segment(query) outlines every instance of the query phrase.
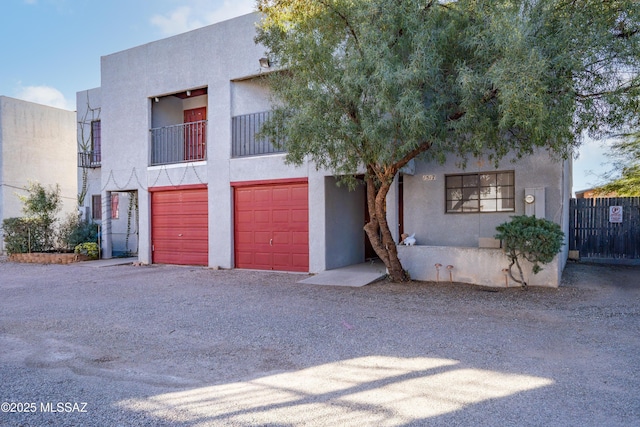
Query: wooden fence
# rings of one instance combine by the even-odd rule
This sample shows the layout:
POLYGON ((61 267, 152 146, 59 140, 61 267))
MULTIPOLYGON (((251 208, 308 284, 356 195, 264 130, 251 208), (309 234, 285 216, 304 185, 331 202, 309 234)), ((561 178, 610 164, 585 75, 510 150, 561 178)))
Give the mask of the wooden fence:
POLYGON ((581 258, 636 259, 640 259, 640 197, 620 197, 616 198, 571 199, 570 206, 570 221, 569 250, 578 250, 581 258))

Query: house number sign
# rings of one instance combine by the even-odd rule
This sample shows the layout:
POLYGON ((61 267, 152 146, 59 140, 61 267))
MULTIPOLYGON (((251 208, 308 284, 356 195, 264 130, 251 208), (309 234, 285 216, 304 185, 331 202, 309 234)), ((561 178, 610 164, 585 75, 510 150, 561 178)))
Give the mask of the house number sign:
POLYGON ((424 181, 435 181, 436 179, 436 175, 430 174, 428 175, 422 175, 423 182, 424 181))
POLYGON ((610 206, 609 209, 609 222, 612 223, 622 223, 623 221, 623 207, 621 206, 610 206))

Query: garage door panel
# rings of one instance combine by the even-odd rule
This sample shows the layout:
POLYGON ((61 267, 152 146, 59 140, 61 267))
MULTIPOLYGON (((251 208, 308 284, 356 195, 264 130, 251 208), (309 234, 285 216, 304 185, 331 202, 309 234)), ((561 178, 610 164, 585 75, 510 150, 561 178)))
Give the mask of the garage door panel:
POLYGON ((280 232, 274 231, 273 234, 273 244, 276 245, 290 245, 291 241, 292 241, 291 234, 292 233, 286 232, 280 232))
POLYGON ((256 203, 260 203, 271 202, 271 196, 272 192, 270 188, 256 188, 253 192, 253 201, 256 203))
POLYGON ((256 231, 253 233, 254 239, 253 237, 253 241, 256 245, 265 244, 263 245, 268 245, 270 244, 271 236, 271 232, 267 231, 256 231))
POLYGON ((308 271, 308 185, 304 183, 278 183, 235 188, 235 248, 236 268, 272 269, 290 271, 308 271), (246 221, 249 212, 253 212, 253 222, 246 221), (249 257, 248 253, 253 253, 253 258, 249 257))
POLYGON ((273 256, 273 264, 276 270, 277 269, 282 269, 290 267, 292 263, 291 262, 291 254, 287 253, 274 253, 273 256))
POLYGON ((308 209, 292 209, 291 212, 291 221, 295 223, 302 223, 306 225, 304 226, 308 225, 308 209))
POLYGON ((257 223, 269 223, 271 219, 271 212, 268 210, 255 210, 254 212, 253 210, 254 222, 257 223))
POLYGON ((151 209, 152 227, 153 263, 159 263, 190 265, 208 265, 208 199, 206 187, 196 189, 181 189, 153 192, 151 209))
MULTIPOLYGON (((189 245, 193 245, 199 242, 203 242, 206 246, 208 243, 207 235, 202 232, 206 231, 201 229, 200 230, 196 229, 186 229, 179 233, 179 239, 189 241, 189 245)), ((187 245, 185 245, 185 251, 188 251, 187 245)))
POLYGON ((281 186, 283 187, 274 187, 272 191, 272 197, 274 202, 278 202, 289 201, 291 198, 291 193, 290 186, 285 186, 287 187, 281 186))
POLYGON ((235 218, 236 223, 245 224, 249 225, 254 223, 254 217, 253 212, 249 211, 243 211, 241 212, 236 212, 236 220, 235 218))
POLYGON ((205 204, 198 204, 192 203, 194 204, 185 204, 181 205, 178 214, 184 215, 188 217, 193 216, 208 216, 208 206, 205 204))
POLYGON ((253 231, 241 231, 236 233, 236 244, 250 244, 254 243, 253 235, 253 231))
POLYGON ((253 253, 251 252, 242 252, 236 251, 236 263, 239 263, 244 265, 247 264, 253 264, 253 253))
POLYGON ((308 186, 306 185, 298 185, 296 186, 292 186, 291 191, 291 199, 294 200, 302 202, 306 205, 307 205, 308 197, 308 186))
POLYGON ((306 247, 308 247, 308 232, 300 232, 296 231, 291 233, 292 238, 292 242, 294 245, 298 245, 306 247))
POLYGON ((159 216, 165 216, 172 217, 178 215, 182 212, 182 206, 178 203, 166 203, 160 204, 156 203, 154 207, 154 215, 159 216))
POLYGON ((272 254, 268 252, 255 252, 253 258, 253 262, 254 262, 256 266, 267 266, 271 264, 272 260, 272 254))
POLYGON ((299 271, 304 272, 308 271, 308 255, 306 254, 292 254, 292 263, 294 270, 295 271, 299 271))
POLYGON ((274 223, 286 223, 286 224, 290 223, 291 216, 290 215, 290 210, 280 209, 274 209, 272 215, 272 219, 274 223))

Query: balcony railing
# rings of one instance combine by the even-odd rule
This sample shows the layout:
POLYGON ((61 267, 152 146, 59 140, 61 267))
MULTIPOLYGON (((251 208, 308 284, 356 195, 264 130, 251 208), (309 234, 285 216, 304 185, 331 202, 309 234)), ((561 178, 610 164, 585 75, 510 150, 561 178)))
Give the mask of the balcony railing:
POLYGON ((262 126, 271 117, 271 112, 262 112, 258 113, 237 116, 232 118, 232 157, 239 157, 279 153, 285 152, 285 150, 274 147, 270 140, 256 137, 262 126))
POLYGON ((86 152, 78 152, 78 166, 82 168, 97 168, 101 166, 101 151, 88 151, 86 152))
POLYGON ((151 129, 151 154, 150 165, 159 165, 189 162, 206 160, 206 138, 207 120, 199 121, 151 129))

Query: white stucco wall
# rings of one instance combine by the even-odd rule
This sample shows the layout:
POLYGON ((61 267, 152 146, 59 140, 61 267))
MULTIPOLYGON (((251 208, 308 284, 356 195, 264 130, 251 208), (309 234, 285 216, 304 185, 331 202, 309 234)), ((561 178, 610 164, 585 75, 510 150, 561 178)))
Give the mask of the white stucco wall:
MULTIPOLYGON (((462 247, 428 246, 398 246, 399 258, 412 279, 416 280, 467 283, 494 287, 521 286, 507 277, 503 269, 508 268, 510 262, 501 249, 493 249, 462 247), (436 269, 436 264, 440 264, 442 266, 436 269), (454 266, 450 271, 447 266, 454 266)), ((525 281, 531 286, 555 287, 559 286, 559 257, 550 263, 542 266, 543 270, 537 274, 533 274, 531 264, 525 260, 522 264, 525 281)), ((515 264, 512 270, 515 277, 520 277, 515 264)))
MULTIPOLYGON (((74 112, 2 96, 0 97, 0 219, 22 216, 22 204, 16 193, 25 194, 24 188, 30 181, 39 183, 46 187, 60 184, 62 203, 60 218, 76 210, 77 200, 76 157, 76 121, 74 112)), ((0 252, 5 248, 0 244, 0 252)))

